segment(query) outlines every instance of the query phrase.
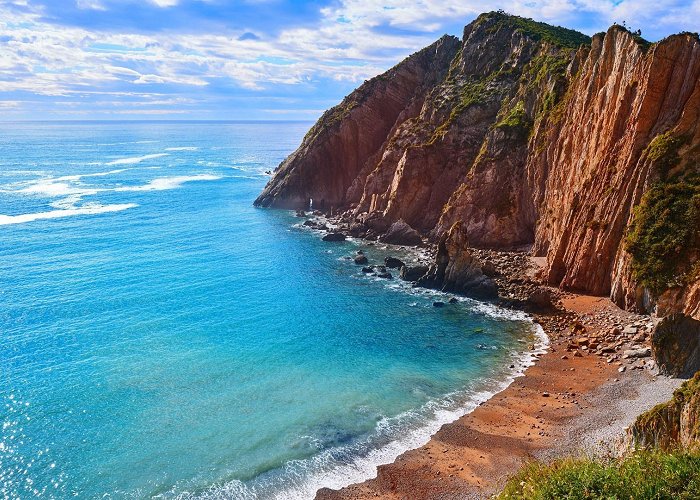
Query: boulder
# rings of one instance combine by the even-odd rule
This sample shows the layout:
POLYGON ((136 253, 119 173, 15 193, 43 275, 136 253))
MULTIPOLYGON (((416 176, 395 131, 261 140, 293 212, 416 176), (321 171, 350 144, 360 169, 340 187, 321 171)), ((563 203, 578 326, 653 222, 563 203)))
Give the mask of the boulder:
POLYGON ((433 303, 433 307, 442 307, 446 304, 444 302, 440 301, 436 301, 434 302, 433 303))
POLYGON ((380 241, 386 243, 398 245, 417 246, 423 245, 422 239, 420 234, 403 220, 399 220, 392 224, 384 235, 380 237, 380 241))
POLYGON ((358 265, 364 265, 368 263, 368 260, 366 256, 364 255, 357 255, 354 259, 354 263, 358 265))
POLYGON ((393 277, 391 273, 387 272, 381 272, 376 275, 380 278, 388 279, 392 279, 393 277))
POLYGON ((331 232, 327 234, 322 238, 323 241, 332 242, 340 242, 345 241, 346 237, 343 233, 337 232, 331 232))
POLYGON ((486 276, 491 277, 495 277, 499 275, 499 274, 494 264, 491 261, 487 261, 483 263, 481 267, 482 271, 486 276))
POLYGON ((358 237, 360 238, 364 237, 367 233, 367 228, 365 225, 355 222, 350 225, 348 230, 348 234, 354 237, 358 237))
POLYGON ((623 358, 627 359, 630 358, 643 358, 651 356, 651 350, 648 346, 635 349, 631 349, 623 351, 623 358))
POLYGON ((367 274, 375 272, 373 271, 375 270, 371 267, 363 267, 362 270, 362 272, 367 274))
POLYGON ((404 263, 400 260, 396 258, 392 257, 386 257, 384 261, 387 268, 394 269, 399 269, 403 267, 404 263))
POLYGON ((296 210, 296 217, 306 217, 306 212, 303 210, 296 210))
POLYGON ((434 263, 426 274, 417 281, 416 286, 441 290, 460 294, 479 299, 490 300, 498 298, 498 288, 494 280, 484 275, 481 269, 481 263, 470 251, 467 243, 466 232, 462 226, 461 222, 456 222, 444 236, 440 239, 434 263))
POLYGON ((677 313, 663 318, 654 329, 651 340, 653 357, 661 373, 667 374, 675 377, 690 378, 700 369, 700 321, 681 313, 677 313))
POLYGON ((530 293, 526 300, 526 309, 531 312, 543 312, 552 310, 554 307, 552 295, 551 291, 545 287, 539 287, 530 293))
POLYGON ((400 273, 399 275, 400 279, 413 282, 418 280, 426 274, 429 270, 428 266, 419 265, 417 266, 407 266, 405 265, 400 268, 400 273))

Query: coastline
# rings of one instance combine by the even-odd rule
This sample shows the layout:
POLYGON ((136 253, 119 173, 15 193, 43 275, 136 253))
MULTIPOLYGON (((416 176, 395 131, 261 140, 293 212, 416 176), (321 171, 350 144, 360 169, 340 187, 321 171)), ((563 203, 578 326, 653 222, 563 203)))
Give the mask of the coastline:
MULTIPOLYGON (((619 449, 625 430, 641 412, 669 399, 682 380, 655 375, 652 361, 623 355, 626 349, 648 344, 648 334, 642 339, 645 326, 641 326, 639 334, 616 345, 615 353, 601 353, 578 343, 583 332, 592 339, 603 338, 613 326, 649 324, 649 317, 623 311, 606 298, 552 291, 559 298, 557 310, 547 314, 533 314, 534 322, 540 325, 549 341, 546 351, 534 355, 535 361, 520 374, 516 374, 507 386, 454 421, 443 425, 426 444, 402 453, 393 462, 378 466, 374 478, 338 489, 320 488, 315 495, 317 500, 336 500, 374 498, 485 498, 497 493, 506 480, 530 460, 549 460, 567 455, 613 454, 619 449)), ((520 253, 495 252, 506 256, 499 282, 514 296, 513 289, 534 278, 539 262, 520 253)))

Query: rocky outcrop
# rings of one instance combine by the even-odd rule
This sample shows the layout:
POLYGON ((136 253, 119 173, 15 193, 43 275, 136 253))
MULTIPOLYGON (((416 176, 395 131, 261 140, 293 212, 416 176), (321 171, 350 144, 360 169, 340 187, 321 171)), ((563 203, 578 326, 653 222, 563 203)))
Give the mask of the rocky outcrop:
POLYGON ((382 242, 391 244, 400 245, 419 246, 423 244, 422 239, 419 233, 402 220, 399 220, 391 225, 386 232, 380 239, 382 242))
POLYGON ((461 222, 457 222, 452 227, 441 239, 438 246, 435 262, 429 269, 427 273, 416 282, 416 286, 463 294, 470 297, 489 300, 497 298, 498 290, 495 282, 483 274, 480 261, 471 253, 466 237, 467 232, 461 222))
POLYGON ((305 209, 311 204, 315 208, 346 207, 355 200, 348 190, 356 181, 359 174, 375 167, 384 146, 395 129, 418 113, 429 91, 443 78, 460 45, 458 38, 445 36, 433 44, 413 55, 385 73, 365 83, 347 97, 337 106, 327 111, 305 136, 300 147, 277 168, 269 184, 255 202, 259 206, 284 208, 305 209))
POLYGON ((680 388, 675 391, 671 401, 659 405, 639 416, 635 422, 628 430, 628 435, 633 445, 640 447, 656 447, 666 450, 675 449, 681 446, 688 448, 693 448, 700 445, 700 374, 696 374, 693 378, 685 382, 680 388))
POLYGON ((399 276, 402 280, 415 282, 424 276, 429 271, 429 267, 421 265, 415 266, 407 266, 405 265, 400 268, 400 272, 399 276))
POLYGON ((662 373, 676 377, 690 377, 700 370, 700 321, 696 320, 681 313, 677 313, 663 318, 655 328, 652 337, 652 349, 656 364, 662 373))
POLYGON ((618 305, 636 311, 681 312, 700 319, 700 41, 695 34, 678 34, 651 45, 619 25, 593 37, 498 12, 481 15, 464 29, 462 41, 447 36, 358 88, 338 106, 326 112, 306 136, 300 148, 282 163, 257 201, 256 205, 303 209, 309 206, 337 209, 352 221, 352 233, 373 239, 386 238, 387 232, 411 233, 413 245, 423 236, 439 243, 458 222, 464 241, 477 248, 507 248, 528 245, 534 255, 547 258, 541 277, 547 284, 597 295, 609 295, 618 305))

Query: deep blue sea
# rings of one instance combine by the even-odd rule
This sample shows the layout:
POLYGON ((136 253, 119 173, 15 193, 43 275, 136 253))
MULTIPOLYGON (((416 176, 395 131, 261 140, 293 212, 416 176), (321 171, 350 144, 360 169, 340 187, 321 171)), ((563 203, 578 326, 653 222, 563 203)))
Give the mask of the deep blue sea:
POLYGON ((403 283, 364 276, 348 257, 361 247, 374 263, 389 255, 412 257, 398 249, 364 246, 361 242, 325 243, 289 212, 253 208, 252 202, 270 177, 265 174, 297 147, 311 123, 4 123, 0 128, 0 498, 99 498, 309 498, 321 486, 337 487, 373 476, 377 464, 393 460, 400 452, 425 442, 442 423, 453 420, 505 385, 530 359, 526 352, 539 336, 527 319, 468 300, 436 309, 432 304, 441 294, 413 290, 403 283))

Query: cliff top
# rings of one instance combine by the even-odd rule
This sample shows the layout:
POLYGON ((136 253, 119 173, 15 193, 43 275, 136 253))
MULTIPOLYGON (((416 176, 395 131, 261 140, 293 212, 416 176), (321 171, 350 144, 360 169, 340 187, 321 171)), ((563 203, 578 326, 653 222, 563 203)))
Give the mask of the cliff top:
POLYGON ((496 30, 502 28, 511 29, 514 31, 522 31, 534 39, 545 41, 559 47, 566 48, 577 48, 582 45, 589 45, 591 42, 591 37, 577 31, 563 27, 550 25, 542 22, 538 22, 531 19, 509 14, 503 11, 494 11, 482 14, 474 21, 474 26, 477 27, 486 22, 495 23, 491 29, 496 30))

